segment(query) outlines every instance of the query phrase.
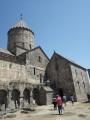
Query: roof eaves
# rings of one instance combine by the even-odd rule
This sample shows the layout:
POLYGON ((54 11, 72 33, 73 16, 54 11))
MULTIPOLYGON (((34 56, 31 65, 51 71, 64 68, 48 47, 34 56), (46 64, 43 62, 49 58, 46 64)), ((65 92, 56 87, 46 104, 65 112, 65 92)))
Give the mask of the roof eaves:
POLYGON ((87 69, 79 65, 73 61, 70 60, 66 58, 61 55, 59 55, 59 54, 55 52, 55 54, 56 54, 61 57, 65 59, 71 63, 76 65, 86 70, 87 69))

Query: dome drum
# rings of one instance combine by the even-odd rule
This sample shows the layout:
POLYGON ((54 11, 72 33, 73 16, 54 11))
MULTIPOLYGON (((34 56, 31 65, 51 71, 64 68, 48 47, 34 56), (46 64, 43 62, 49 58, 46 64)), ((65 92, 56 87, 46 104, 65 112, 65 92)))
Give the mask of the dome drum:
POLYGON ((34 33, 27 27, 25 23, 23 23, 22 19, 20 24, 20 20, 18 24, 17 22, 17 25, 16 25, 8 31, 8 47, 7 45, 8 50, 12 53, 12 49, 17 46, 22 48, 23 49, 29 50, 34 48, 34 33))

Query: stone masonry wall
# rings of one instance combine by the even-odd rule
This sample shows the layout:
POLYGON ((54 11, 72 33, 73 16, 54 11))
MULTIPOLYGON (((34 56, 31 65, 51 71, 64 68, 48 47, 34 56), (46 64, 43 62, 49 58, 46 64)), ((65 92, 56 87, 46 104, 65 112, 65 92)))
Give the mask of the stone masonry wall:
POLYGON ((26 52, 26 50, 21 48, 17 46, 16 47, 16 51, 15 55, 17 56, 25 52, 26 52))
POLYGON ((30 82, 33 83, 38 83, 43 82, 45 71, 47 65, 49 60, 47 58, 43 53, 40 48, 38 48, 36 49, 31 51, 26 54, 26 65, 27 63, 26 67, 27 71, 27 76, 29 80, 30 77, 30 82))
POLYGON ((87 75, 86 70, 79 67, 77 67, 74 65, 70 65, 72 73, 73 80, 76 94, 77 96, 77 100, 80 100, 87 99, 87 93, 89 93, 89 83, 87 75))
POLYGON ((66 94, 67 98, 67 100, 70 100, 70 95, 73 94, 76 100, 76 96, 73 82, 71 75, 70 67, 67 60, 61 57, 55 53, 54 54, 51 59, 48 65, 47 66, 46 72, 47 74, 47 79, 51 80, 50 81, 50 86, 55 90, 56 94, 59 94, 59 91, 57 90, 61 89, 63 90, 63 94, 66 94))
POLYGON ((0 78, 1 84, 4 82, 16 81, 21 80, 25 80, 26 78, 26 71, 25 62, 23 65, 23 62, 16 60, 14 60, 16 59, 12 57, 10 58, 6 57, 6 59, 4 55, 4 57, 0 56, 0 78))
POLYGON ((49 60, 44 55, 41 50, 37 49, 36 51, 32 52, 30 52, 26 53, 26 56, 25 54, 22 58, 21 56, 19 61, 19 56, 18 58, 14 56, 12 56, 9 58, 8 54, 7 57, 5 57, 6 55, 1 56, 0 59, 0 80, 4 82, 9 81, 7 82, 12 81, 23 81, 36 84, 43 83, 44 76, 46 67, 48 63, 49 60), (38 57, 41 57, 41 61, 39 61, 39 58, 37 60, 37 56, 38 57), (26 61, 22 61, 21 59, 22 59, 26 61), (25 57, 25 59, 23 58, 23 57, 25 57), (31 61, 29 60, 32 59, 31 61))
POLYGON ((53 93, 51 92, 47 92, 46 97, 47 102, 46 100, 47 104, 46 102, 47 105, 52 104, 53 93))

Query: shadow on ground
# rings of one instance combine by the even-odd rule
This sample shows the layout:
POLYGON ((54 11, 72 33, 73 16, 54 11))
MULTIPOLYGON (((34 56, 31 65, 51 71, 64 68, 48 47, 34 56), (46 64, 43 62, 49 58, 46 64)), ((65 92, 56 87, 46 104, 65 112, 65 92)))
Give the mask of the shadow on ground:
POLYGON ((83 101, 85 102, 81 102, 84 103, 90 103, 90 101, 83 101))

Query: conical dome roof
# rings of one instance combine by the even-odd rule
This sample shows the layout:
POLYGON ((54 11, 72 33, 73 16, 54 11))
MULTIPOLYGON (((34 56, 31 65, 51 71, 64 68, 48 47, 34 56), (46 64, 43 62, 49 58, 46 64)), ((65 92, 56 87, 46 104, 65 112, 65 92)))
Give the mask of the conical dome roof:
POLYGON ((29 29, 29 28, 25 22, 21 19, 20 20, 20 21, 15 24, 12 28, 18 28, 16 27, 20 28, 18 27, 25 28, 29 29))
POLYGON ((30 31, 34 34, 32 30, 30 30, 30 29, 25 22, 21 19, 20 18, 19 22, 16 23, 8 32, 13 29, 16 28, 24 28, 30 31))

